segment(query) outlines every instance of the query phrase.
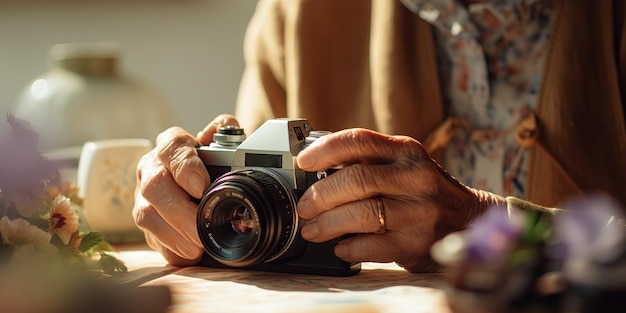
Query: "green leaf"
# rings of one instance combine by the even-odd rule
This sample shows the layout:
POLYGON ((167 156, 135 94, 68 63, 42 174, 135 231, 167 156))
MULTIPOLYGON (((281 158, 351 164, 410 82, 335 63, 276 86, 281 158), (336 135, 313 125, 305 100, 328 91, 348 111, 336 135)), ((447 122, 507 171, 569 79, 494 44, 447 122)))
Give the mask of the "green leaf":
POLYGON ((28 219, 27 219, 31 225, 35 226, 45 231, 48 231, 49 223, 49 213, 46 209, 45 213, 40 216, 34 216, 28 219))
POLYGON ((97 245, 96 249, 99 251, 105 251, 116 252, 117 250, 109 243, 105 240, 103 240, 97 245))
POLYGON ((61 240, 57 234, 54 234, 51 239, 50 243, 56 247, 59 255, 62 259, 70 263, 84 263, 82 256, 75 250, 71 247, 64 244, 61 240))
POLYGON ((112 275, 116 273, 127 272, 127 268, 124 263, 120 260, 111 255, 107 254, 103 252, 100 252, 100 259, 98 262, 104 273, 112 275))
POLYGON ((101 243, 104 239, 104 235, 98 232, 88 232, 84 234, 83 233, 82 239, 78 247, 78 251, 85 252, 96 246, 101 243))

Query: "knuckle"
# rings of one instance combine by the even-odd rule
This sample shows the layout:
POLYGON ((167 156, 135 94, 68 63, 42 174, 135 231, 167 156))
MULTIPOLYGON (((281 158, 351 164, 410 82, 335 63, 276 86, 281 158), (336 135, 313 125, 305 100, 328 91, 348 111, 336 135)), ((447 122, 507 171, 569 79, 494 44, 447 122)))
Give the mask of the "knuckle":
POLYGON ((184 149, 186 150, 180 151, 172 156, 172 161, 170 164, 170 171, 174 177, 178 177, 183 176, 185 172, 189 171, 198 166, 202 166, 202 161, 196 156, 195 151, 191 151, 188 149, 184 149))
POLYGON ((225 125, 239 126, 239 124, 235 116, 234 116, 230 114, 221 114, 216 117, 213 121, 213 123, 215 123, 219 126, 227 126, 225 125))
POLYGON ((337 182, 347 187, 347 191, 352 195, 362 195, 368 193, 367 182, 371 180, 367 178, 371 176, 368 175, 365 166, 358 164, 354 164, 347 167, 342 170, 344 175, 342 175, 343 181, 337 182))
POLYGON ((385 176, 390 178, 385 180, 387 183, 392 184, 392 188, 396 190, 405 190, 409 189, 414 196, 421 195, 436 195, 438 191, 441 181, 441 176, 430 160, 422 160, 418 161, 408 160, 397 162, 394 167, 385 172, 385 176))
POLYGON ((411 137, 400 135, 393 136, 393 140, 395 149, 396 151, 397 149, 399 158, 406 158, 416 160, 431 159, 427 152, 422 143, 411 137))
POLYGON ((376 208, 373 207, 368 203, 373 201, 368 201, 367 208, 358 210, 352 210, 352 216, 353 220, 357 222, 360 226, 362 231, 366 232, 371 230, 373 225, 378 225, 377 213, 376 208))
POLYGON ((184 137, 186 133, 183 129, 177 126, 174 126, 169 128, 158 134, 156 138, 157 146, 162 146, 160 145, 166 144, 172 141, 177 140, 181 137, 184 137))
POLYGON ((159 159, 166 162, 170 161, 172 157, 182 153, 184 154, 195 153, 195 147, 197 143, 194 137, 189 134, 185 132, 179 132, 171 136, 167 136, 159 137, 158 144, 156 148, 159 159), (169 137, 169 140, 164 139, 169 137))
POLYGON ((145 230, 150 229, 153 224, 154 217, 157 213, 155 209, 151 206, 147 205, 148 206, 137 207, 133 210, 133 214, 135 221, 136 225, 141 229, 145 230))
POLYGON ((195 146, 195 141, 191 135, 187 133, 183 133, 175 135, 171 140, 170 140, 166 142, 162 145, 163 149, 163 151, 174 151, 179 149, 179 147, 184 146, 195 146))
POLYGON ((170 174, 168 170, 162 166, 159 166, 151 171, 145 172, 143 176, 141 184, 138 185, 139 194, 148 199, 153 199, 153 197, 158 196, 162 191, 162 185, 165 184, 170 174))

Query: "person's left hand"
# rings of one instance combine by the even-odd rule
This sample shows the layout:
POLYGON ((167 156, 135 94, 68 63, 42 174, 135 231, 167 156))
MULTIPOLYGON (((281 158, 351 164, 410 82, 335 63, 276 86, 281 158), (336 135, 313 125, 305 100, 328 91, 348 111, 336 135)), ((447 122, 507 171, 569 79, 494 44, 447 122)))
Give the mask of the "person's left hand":
POLYGON ((389 136, 363 129, 349 129, 321 137, 297 156, 298 167, 306 171, 316 171, 344 165, 342 169, 310 186, 299 201, 297 208, 299 215, 306 220, 302 230, 303 239, 313 242, 323 242, 347 234, 360 234, 342 239, 335 248, 335 255, 348 262, 395 262, 411 272, 432 271, 439 269, 428 253, 433 243, 451 232, 464 229, 470 221, 492 205, 506 203, 503 197, 464 186, 453 178, 431 158, 419 142, 407 136, 389 136), (384 208, 385 232, 378 232, 380 224, 376 197, 380 199, 384 208))

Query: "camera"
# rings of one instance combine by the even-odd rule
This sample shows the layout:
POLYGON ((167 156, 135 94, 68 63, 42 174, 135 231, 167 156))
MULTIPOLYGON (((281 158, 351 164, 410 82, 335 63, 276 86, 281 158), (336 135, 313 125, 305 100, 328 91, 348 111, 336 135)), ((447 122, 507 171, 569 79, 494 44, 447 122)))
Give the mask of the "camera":
POLYGON ((308 120, 300 118, 269 119, 247 138, 243 129, 236 127, 221 127, 215 135, 210 145, 198 147, 197 151, 211 178, 211 184, 200 199, 197 217, 197 229, 205 251, 198 265, 223 268, 237 268, 253 270, 331 276, 348 276, 358 273, 361 268, 360 263, 348 263, 335 256, 334 247, 341 237, 322 243, 307 242, 299 234, 304 221, 296 212, 296 203, 308 187, 339 169, 333 168, 316 172, 307 172, 297 168, 296 157, 309 143, 330 132, 313 130, 308 120))

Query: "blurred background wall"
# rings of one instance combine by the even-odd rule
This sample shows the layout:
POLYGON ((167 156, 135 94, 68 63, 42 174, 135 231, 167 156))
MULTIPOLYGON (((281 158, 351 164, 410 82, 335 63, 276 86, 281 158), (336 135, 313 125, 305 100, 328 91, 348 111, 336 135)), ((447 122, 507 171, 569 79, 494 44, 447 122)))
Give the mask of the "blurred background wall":
POLYGON ((55 43, 94 41, 114 41, 122 44, 121 71, 146 83, 158 91, 174 110, 174 122, 195 133, 203 127, 218 113, 233 113, 237 90, 243 67, 242 44, 245 30, 256 4, 256 0, 0 0, 0 112, 3 123, 5 112, 14 111, 17 98, 21 91, 33 78, 47 70, 47 51, 55 43))

